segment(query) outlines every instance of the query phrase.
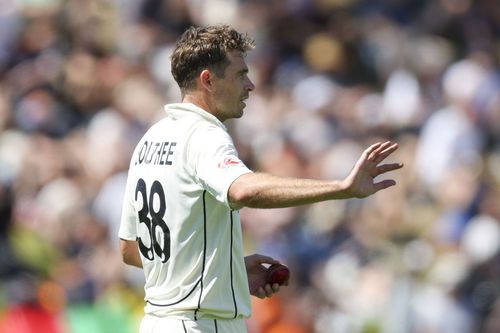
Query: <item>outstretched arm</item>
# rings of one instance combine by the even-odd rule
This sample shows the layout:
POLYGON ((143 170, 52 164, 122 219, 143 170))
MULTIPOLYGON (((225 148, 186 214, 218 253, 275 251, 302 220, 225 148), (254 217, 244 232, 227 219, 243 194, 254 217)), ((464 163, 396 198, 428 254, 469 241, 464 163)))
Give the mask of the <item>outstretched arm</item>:
POLYGON ((395 151, 398 147, 397 143, 387 142, 383 143, 376 143, 365 150, 348 176, 343 180, 324 181, 320 180, 279 177, 261 173, 251 173, 240 176, 230 186, 228 195, 230 202, 242 206, 257 208, 275 208, 296 206, 334 199, 359 198, 366 197, 390 186, 394 186, 396 182, 391 179, 375 182, 374 178, 389 171, 400 169, 403 165, 402 163, 380 164, 383 160, 395 151))

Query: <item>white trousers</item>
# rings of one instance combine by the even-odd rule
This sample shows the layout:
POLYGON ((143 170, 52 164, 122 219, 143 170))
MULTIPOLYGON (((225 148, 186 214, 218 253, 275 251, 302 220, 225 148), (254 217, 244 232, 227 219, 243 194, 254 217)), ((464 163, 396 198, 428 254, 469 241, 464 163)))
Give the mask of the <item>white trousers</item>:
POLYGON ((165 317, 158 317, 149 315, 145 315, 141 322, 140 329, 140 333, 247 333, 247 330, 244 319, 240 318, 227 320, 221 319, 199 319, 195 321, 191 320, 184 320, 165 317))

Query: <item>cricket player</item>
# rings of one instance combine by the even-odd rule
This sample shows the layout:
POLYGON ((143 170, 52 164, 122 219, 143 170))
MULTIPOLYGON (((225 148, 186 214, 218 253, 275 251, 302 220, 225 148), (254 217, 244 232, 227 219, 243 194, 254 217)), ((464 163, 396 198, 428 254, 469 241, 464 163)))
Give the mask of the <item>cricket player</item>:
POLYGON ((377 143, 366 149, 346 179, 328 181, 286 178, 253 172, 241 161, 224 124, 224 120, 242 117, 246 99, 255 88, 249 77, 245 58, 246 52, 254 48, 254 41, 225 24, 205 27, 191 27, 181 36, 171 57, 173 76, 181 89, 182 103, 165 105, 165 117, 152 126, 138 143, 131 159, 119 233, 122 255, 125 263, 143 268, 145 276, 145 315, 141 323, 140 333, 214 333, 247 333, 244 318, 251 316, 250 295, 269 297, 279 291, 279 285, 269 285, 266 281, 265 264, 279 263, 272 258, 258 254, 244 257, 239 209, 243 207, 273 208, 295 206, 327 200, 357 197, 365 197, 395 184, 391 179, 374 182, 376 176, 402 167, 401 163, 379 164, 398 147, 393 142, 377 143))

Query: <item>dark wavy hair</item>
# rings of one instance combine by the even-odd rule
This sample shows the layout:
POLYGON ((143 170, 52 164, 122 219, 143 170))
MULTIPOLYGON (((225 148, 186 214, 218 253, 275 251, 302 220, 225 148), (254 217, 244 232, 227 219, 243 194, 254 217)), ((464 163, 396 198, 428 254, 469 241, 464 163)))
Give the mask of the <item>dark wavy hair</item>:
POLYGON ((178 40, 174 51, 171 56, 171 71, 173 76, 180 88, 183 94, 195 87, 196 77, 205 69, 209 69, 215 72, 216 76, 223 77, 225 69, 229 63, 226 56, 229 51, 238 51, 245 53, 255 47, 255 41, 246 34, 241 34, 233 28, 227 25, 214 25, 203 27, 191 27, 184 32, 178 40))

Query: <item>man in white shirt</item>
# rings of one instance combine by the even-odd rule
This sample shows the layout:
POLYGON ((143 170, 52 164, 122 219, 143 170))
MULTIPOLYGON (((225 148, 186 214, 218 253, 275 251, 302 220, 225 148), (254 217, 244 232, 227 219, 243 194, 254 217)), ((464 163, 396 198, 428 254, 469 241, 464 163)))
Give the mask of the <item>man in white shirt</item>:
POLYGON ((254 41, 228 26, 220 25, 189 29, 181 36, 172 55, 172 74, 182 90, 182 103, 165 106, 166 116, 148 130, 135 149, 131 160, 119 234, 124 263, 144 268, 145 278, 145 315, 141 325, 141 333, 174 332, 222 332, 233 333, 246 332, 244 318, 251 315, 250 296, 269 297, 279 290, 279 285, 266 283, 266 265, 279 262, 262 254, 244 257, 240 222, 238 210, 242 207, 274 208, 301 205, 327 200, 367 196, 395 184, 394 180, 384 180, 375 184, 374 179, 377 175, 403 167, 400 163, 378 165, 398 147, 390 142, 374 144, 365 151, 347 178, 340 181, 325 181, 276 177, 268 174, 254 173, 241 161, 223 123, 227 119, 242 117, 247 97, 255 87, 248 77, 248 68, 244 59, 246 52, 254 47, 254 41))

